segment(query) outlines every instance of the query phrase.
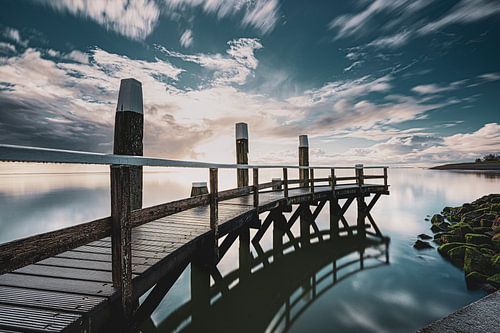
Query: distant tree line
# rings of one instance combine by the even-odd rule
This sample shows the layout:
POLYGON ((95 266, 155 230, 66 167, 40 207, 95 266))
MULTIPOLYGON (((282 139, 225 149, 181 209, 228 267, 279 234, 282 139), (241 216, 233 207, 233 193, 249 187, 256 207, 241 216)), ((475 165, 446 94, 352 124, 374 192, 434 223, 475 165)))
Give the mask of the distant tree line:
POLYGON ((484 156, 482 157, 484 158, 478 158, 474 161, 477 163, 487 162, 491 162, 500 161, 500 154, 488 154, 484 156))

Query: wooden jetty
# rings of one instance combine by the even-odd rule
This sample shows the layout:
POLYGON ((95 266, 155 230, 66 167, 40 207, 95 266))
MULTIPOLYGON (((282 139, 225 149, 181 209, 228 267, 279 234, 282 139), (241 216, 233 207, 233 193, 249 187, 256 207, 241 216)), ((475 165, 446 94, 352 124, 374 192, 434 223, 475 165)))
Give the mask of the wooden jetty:
POLYGON ((301 237, 307 237, 312 231, 322 239, 329 239, 333 242, 345 235, 362 241, 371 238, 387 241, 378 228, 370 212, 381 195, 388 195, 387 167, 357 165, 353 167, 309 166, 308 141, 305 135, 299 139, 299 165, 248 165, 248 128, 243 122, 236 125, 237 164, 221 164, 142 157, 143 120, 141 83, 132 79, 122 80, 116 113, 114 154, 104 154, 7 145, 0 145, 0 161, 110 165, 111 184, 111 216, 70 227, 13 241, 0 245, 0 332, 73 332, 132 331, 151 314, 189 263, 195 268, 209 272, 218 281, 220 277, 215 266, 239 237, 240 248, 257 244, 272 224, 292 240, 291 227, 299 220, 301 237), (192 191, 192 197, 150 207, 142 208, 142 170, 143 166, 163 167, 206 168, 209 174, 209 190, 192 191), (218 191, 218 169, 237 169, 237 188, 218 191), (331 226, 327 232, 319 230, 315 220, 328 203, 331 226), (281 169, 282 179, 259 183, 259 172, 263 169, 281 169), (357 204, 357 217, 355 223, 349 224, 345 216, 346 211, 355 200, 357 204), (290 179, 287 172, 292 169, 299 169, 299 179, 290 179), (338 176, 336 170, 352 170, 351 176, 338 176), (328 177, 315 177, 315 170, 329 173, 328 177), (149 291, 148 297, 139 305, 139 298, 149 291), (250 229, 257 229, 251 240, 250 229), (249 186, 249 169, 253 180, 249 186))

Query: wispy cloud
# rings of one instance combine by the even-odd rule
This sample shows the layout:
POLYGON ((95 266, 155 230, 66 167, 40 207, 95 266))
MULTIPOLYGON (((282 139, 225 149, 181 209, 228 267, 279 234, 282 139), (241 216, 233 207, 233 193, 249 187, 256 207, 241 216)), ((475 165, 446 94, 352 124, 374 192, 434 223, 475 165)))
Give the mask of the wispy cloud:
POLYGON ((180 42, 182 46, 186 48, 190 47, 193 43, 193 41, 192 30, 188 29, 184 31, 180 38, 180 42))
MULTIPOLYGON (((190 8, 198 7, 208 14, 215 14, 218 19, 235 15, 242 15, 241 26, 249 26, 254 28, 265 34, 271 32, 275 27, 278 22, 279 16, 279 5, 278 0, 255 0, 251 1, 245 0, 163 0, 171 16, 177 11, 184 11, 190 8)), ((183 15, 176 15, 179 17, 183 15)))
POLYGON ((391 34, 380 36, 366 46, 381 48, 396 48, 404 45, 414 38, 436 32, 442 29, 455 24, 466 24, 482 20, 492 16, 500 14, 500 2, 493 0, 461 0, 436 19, 429 19, 428 15, 422 14, 425 9, 436 4, 429 0, 399 0, 395 1, 387 0, 374 0, 357 13, 340 15, 332 20, 328 25, 329 29, 336 31, 336 39, 355 36, 368 35, 375 30, 384 33, 390 30, 391 34))
POLYGON ((172 51, 162 46, 157 47, 160 51, 169 56, 179 58, 185 61, 196 63, 205 68, 214 72, 214 79, 213 84, 222 84, 235 83, 240 85, 245 83, 247 79, 257 67, 258 61, 254 54, 256 49, 257 50, 263 47, 258 39, 252 38, 241 38, 228 42, 229 47, 225 55, 219 54, 202 54, 190 55, 172 51))
POLYGON ((20 34, 19 30, 9 27, 8 27, 3 30, 2 35, 7 39, 14 42, 19 45, 26 47, 28 45, 28 41, 21 38, 21 34, 20 34))
POLYGON ((160 9, 155 0, 136 0, 132 1, 118 0, 62 0, 58 1, 44 0, 35 0, 41 3, 63 13, 68 13, 77 16, 90 19, 94 21, 108 29, 130 38, 140 40, 146 38, 153 30, 157 24, 160 14, 160 9))
POLYGON ((440 18, 436 20, 426 24, 419 29, 418 28, 418 33, 423 34, 427 34, 453 24, 462 24, 474 22, 500 13, 500 2, 493 0, 462 0, 450 9, 450 11, 440 18))

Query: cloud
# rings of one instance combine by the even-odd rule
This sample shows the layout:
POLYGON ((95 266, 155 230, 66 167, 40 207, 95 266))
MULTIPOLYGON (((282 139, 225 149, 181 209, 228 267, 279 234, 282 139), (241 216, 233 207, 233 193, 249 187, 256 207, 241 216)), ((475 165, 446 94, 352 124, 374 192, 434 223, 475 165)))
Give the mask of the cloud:
POLYGON ((391 48, 396 48, 403 45, 407 42, 411 35, 411 33, 406 31, 404 32, 398 33, 391 36, 382 37, 373 41, 368 44, 368 46, 372 46, 384 48, 386 47, 391 48))
POLYGON ((478 78, 487 81, 495 81, 500 80, 500 73, 486 73, 478 76, 478 78))
POLYGON ((214 14, 220 19, 238 14, 242 15, 241 24, 243 27, 249 26, 254 28, 265 34, 271 32, 275 27, 278 21, 279 4, 277 0, 255 0, 251 1, 245 0, 163 0, 170 15, 178 11, 185 11, 186 9, 198 7, 208 14, 214 14))
POLYGON ((493 0, 462 0, 450 9, 450 11, 439 19, 435 21, 426 24, 419 29, 418 28, 418 33, 423 34, 427 34, 446 27, 453 24, 462 24, 474 22, 491 16, 500 13, 500 2, 493 0))
POLYGON ((195 63, 214 72, 214 79, 213 84, 224 84, 235 83, 241 85, 246 83, 247 79, 258 66, 258 61, 255 55, 255 51, 263 47, 259 40, 254 38, 241 38, 228 42, 228 48, 225 55, 219 54, 202 54, 190 55, 172 51, 162 46, 156 46, 160 51, 169 56, 179 58, 186 61, 195 63))
MULTIPOLYGON (((454 24, 465 24, 479 21, 500 13, 500 2, 493 0, 461 0, 436 19, 432 20, 426 11, 432 6, 437 7, 436 3, 429 0, 375 0, 358 12, 353 14, 344 14, 333 19, 328 25, 329 29, 336 31, 336 39, 358 36, 365 36, 377 31, 381 36, 366 45, 371 47, 384 48, 396 48, 406 44, 411 39, 420 36, 430 34, 454 24), (382 35, 388 31, 392 33, 388 35, 382 35)), ((441 11, 438 7, 435 11, 441 11)))
POLYGON ((132 1, 124 0, 100 0, 96 1, 90 0, 62 0, 58 1, 44 0, 35 0, 53 9, 63 13, 68 13, 76 16, 90 19, 108 29, 135 40, 143 40, 153 31, 158 22, 160 13, 160 9, 154 0, 136 0, 132 1))
POLYGON ((455 88, 449 86, 445 87, 439 86, 435 84, 428 84, 426 85, 421 85, 413 87, 412 90, 413 91, 420 94, 435 94, 437 93, 449 91, 454 89, 455 88))
POLYGON ((363 62, 364 61, 354 61, 351 65, 345 68, 344 67, 344 72, 347 72, 351 70, 356 67, 360 66, 363 62))
POLYGON ((16 53, 17 51, 15 46, 9 43, 1 42, 0 43, 0 53, 16 53))
POLYGON ((3 36, 8 39, 12 41, 13 41, 19 45, 26 47, 28 43, 28 41, 22 39, 19 30, 10 27, 6 27, 2 33, 3 36))
POLYGON ((180 38, 180 42, 183 47, 187 48, 191 46, 193 42, 192 30, 188 29, 184 31, 180 38))

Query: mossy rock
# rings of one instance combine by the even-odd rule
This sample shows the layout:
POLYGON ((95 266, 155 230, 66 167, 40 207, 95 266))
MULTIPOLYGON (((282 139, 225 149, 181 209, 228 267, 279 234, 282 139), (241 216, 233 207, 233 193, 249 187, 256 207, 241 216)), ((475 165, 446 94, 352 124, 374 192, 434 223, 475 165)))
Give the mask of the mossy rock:
POLYGON ((453 234, 447 233, 443 233, 439 239, 441 243, 445 244, 446 243, 452 243, 461 242, 463 239, 460 237, 453 234))
POLYGON ((497 288, 500 288, 500 273, 497 273, 487 278, 487 282, 490 283, 497 288))
POLYGON ((487 236, 480 234, 469 233, 465 235, 465 239, 467 244, 477 244, 475 245, 489 244, 491 243, 491 239, 487 236))
POLYGON ((438 224, 444 222, 444 217, 440 214, 436 214, 432 216, 431 221, 432 224, 438 224))
POLYGON ((493 245, 497 251, 500 251, 500 233, 496 233, 491 239, 493 245))
POLYGON ((492 256, 491 261, 492 266, 495 273, 500 273, 500 254, 495 254, 497 255, 492 256))
POLYGON ((479 247, 479 249, 482 253, 487 255, 490 256, 494 256, 496 254, 495 251, 490 248, 486 247, 485 248, 483 244, 483 247, 479 247))
POLYGON ((491 228, 494 232, 500 232, 500 217, 499 217, 494 220, 492 225, 491 228))
POLYGON ((466 275, 466 279, 467 287, 470 289, 477 289, 481 288, 483 284, 487 281, 488 277, 488 276, 485 275, 475 271, 466 275))
POLYGON ((493 203, 490 207, 490 210, 495 212, 500 213, 500 203, 496 203, 494 205, 493 203))
POLYGON ((480 221, 480 227, 486 227, 491 228, 491 225, 492 227, 493 221, 492 220, 482 219, 480 221))
POLYGON ((450 250, 457 247, 466 245, 465 243, 457 242, 453 242, 449 243, 443 244, 438 247, 438 252, 442 255, 446 257, 450 257, 449 256, 448 254, 450 250))
POLYGON ((466 274, 476 271, 482 274, 489 275, 492 273, 491 256, 484 254, 476 248, 468 246, 465 250, 464 261, 464 265, 463 267, 466 274))
POLYGON ((464 262, 465 251, 468 246, 467 245, 463 245, 461 246, 455 247, 448 251, 447 256, 454 264, 462 266, 464 262))
POLYGON ((492 230, 491 227, 474 227, 472 228, 473 232, 473 233, 478 234, 484 234, 491 231, 492 230))

